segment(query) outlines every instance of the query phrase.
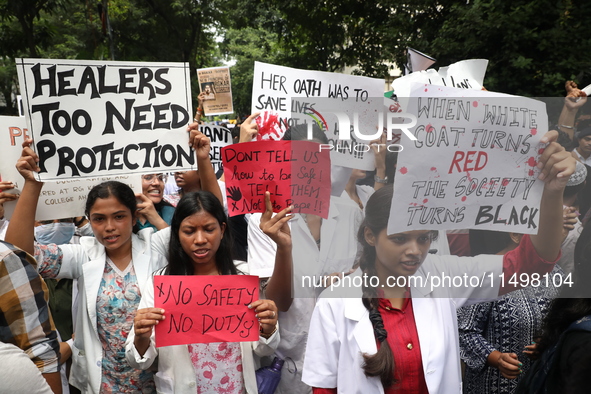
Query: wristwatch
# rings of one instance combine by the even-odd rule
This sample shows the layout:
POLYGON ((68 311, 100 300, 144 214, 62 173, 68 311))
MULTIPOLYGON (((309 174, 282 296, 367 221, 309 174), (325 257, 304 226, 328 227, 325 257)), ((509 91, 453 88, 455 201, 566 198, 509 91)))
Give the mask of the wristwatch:
POLYGON ((387 175, 385 178, 380 178, 379 176, 375 175, 374 176, 374 182, 383 184, 387 184, 388 180, 388 179, 387 175))

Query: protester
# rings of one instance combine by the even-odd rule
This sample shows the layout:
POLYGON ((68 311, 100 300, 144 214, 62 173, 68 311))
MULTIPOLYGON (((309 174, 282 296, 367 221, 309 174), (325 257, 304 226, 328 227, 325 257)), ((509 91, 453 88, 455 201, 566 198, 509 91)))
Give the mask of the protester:
POLYGON ((4 203, 10 201, 14 201, 18 198, 19 194, 8 193, 4 190, 14 189, 15 186, 13 182, 4 180, 5 181, 0 181, 0 240, 3 240, 8 227, 9 221, 5 218, 5 214, 4 203))
MULTIPOLYGON (((295 214, 290 223, 293 251, 288 257, 282 258, 273 241, 262 232, 261 214, 251 214, 248 225, 249 265, 252 273, 259 276, 266 293, 266 297, 275 301, 279 310, 281 340, 277 349, 276 355, 285 360, 276 394, 284 393, 293 394, 308 393, 312 391, 301 379, 305 347, 308 336, 309 324, 317 295, 336 277, 351 272, 357 251, 357 244, 355 234, 362 220, 361 210, 347 198, 331 196, 329 210, 327 219, 311 214, 295 214), (315 287, 302 286, 303 276, 316 279, 315 287)), ((307 128, 304 124, 288 128, 284 136, 283 140, 307 140, 307 128)), ((312 128, 314 142, 327 143, 327 136, 315 123, 312 128)))
POLYGON ((147 174, 142 176, 142 193, 135 196, 142 201, 138 205, 138 225, 139 229, 150 227, 157 231, 169 226, 174 212, 174 207, 168 201, 164 200, 163 192, 166 179, 163 174, 147 174))
POLYGON ((575 394, 587 392, 589 384, 589 377, 591 373, 591 289, 589 285, 591 277, 591 226, 586 226, 580 236, 575 249, 575 267, 574 284, 563 287, 560 296, 552 302, 543 327, 543 334, 537 346, 537 352, 539 358, 517 387, 516 393, 521 394, 556 393, 575 394))
MULTIPOLYGON (((382 392, 448 393, 461 391, 461 377, 458 353, 458 340, 456 308, 467 304, 469 299, 492 299, 509 291, 510 286, 500 287, 500 281, 491 282, 490 278, 509 277, 514 273, 550 272, 560 252, 560 235, 562 227, 562 193, 569 176, 575 171, 575 161, 558 143, 549 143, 540 159, 541 172, 540 178, 545 182, 538 235, 525 237, 519 247, 504 256, 479 256, 475 258, 444 257, 428 254, 433 231, 417 230, 388 235, 386 231, 393 192, 391 188, 382 188, 371 197, 366 208, 366 217, 359 231, 359 240, 364 246, 359 270, 353 274, 379 278, 377 287, 368 285, 329 292, 317 302, 310 326, 302 381, 314 387, 317 393, 382 392), (430 288, 428 282, 423 286, 411 282, 409 288, 386 282, 389 277, 426 276, 443 272, 450 276, 463 275, 482 277, 483 286, 449 287, 430 288), (332 296, 358 296, 355 298, 327 298, 332 296)), ((558 134, 554 130, 542 138, 542 142, 555 141, 558 134)))
MULTIPOLYGON (((458 321, 461 359, 466 363, 463 386, 465 394, 514 393, 522 374, 530 368, 533 361, 522 352, 530 350, 533 339, 539 339, 543 319, 553 298, 557 296, 559 290, 555 284, 562 283, 562 270, 557 263, 551 273, 548 285, 544 282, 511 292, 493 302, 486 302, 464 307, 458 309, 458 321)), ((480 238, 489 240, 489 245, 497 245, 490 248, 471 245, 471 249, 476 256, 483 254, 492 254, 503 255, 517 248, 522 238, 521 234, 482 230, 477 230, 480 238)))
POLYGON ((50 315, 47 302, 48 290, 35 268, 37 263, 30 255, 10 244, 0 241, 0 393, 62 393, 60 375, 58 371, 59 351, 59 344, 56 330, 50 315))
MULTIPOLYGON (((136 221, 136 196, 127 185, 112 180, 93 187, 86 200, 86 213, 96 237, 82 238, 80 245, 33 245, 33 234, 35 209, 43 184, 36 181, 32 171, 38 171, 37 156, 29 146, 32 142, 29 138, 23 145, 23 154, 17 164, 17 168, 25 180, 24 186, 6 235, 6 239, 28 251, 35 254, 39 263, 38 271, 45 277, 78 279, 79 294, 72 367, 70 383, 84 392, 98 393, 103 390, 116 391, 154 392, 154 383, 151 371, 136 371, 125 362, 124 343, 133 322, 133 318, 141 295, 147 292, 145 286, 151 273, 165 264, 165 257, 152 251, 151 241, 153 229, 143 229, 137 235, 132 232, 136 221)), ((191 145, 195 147, 199 167, 203 168, 204 182, 219 198, 220 194, 209 158, 209 139, 197 130, 197 123, 192 123, 189 128, 191 145)))
MULTIPOLYGON (((254 309, 260 322, 260 336, 257 342, 191 344, 156 348, 153 327, 168 316, 165 310, 154 307, 153 281, 150 280, 134 321, 134 330, 130 333, 126 346, 127 361, 134 367, 147 371, 157 360, 158 372, 155 376, 156 388, 160 393, 195 393, 196 387, 198 393, 257 393, 255 370, 258 365, 255 356, 272 355, 279 342, 279 334, 277 330, 277 308, 272 300, 256 300, 248 306, 254 309)), ((227 275, 248 274, 248 265, 244 262, 232 260, 231 235, 227 230, 228 222, 222 205, 211 193, 205 192, 188 193, 178 204, 171 224, 168 266, 158 273, 166 275, 227 275)), ((289 217, 287 208, 277 217, 285 219, 273 228, 275 232, 281 231, 282 225, 289 217)), ((267 196, 267 210, 269 219, 272 211, 270 202, 267 196)))

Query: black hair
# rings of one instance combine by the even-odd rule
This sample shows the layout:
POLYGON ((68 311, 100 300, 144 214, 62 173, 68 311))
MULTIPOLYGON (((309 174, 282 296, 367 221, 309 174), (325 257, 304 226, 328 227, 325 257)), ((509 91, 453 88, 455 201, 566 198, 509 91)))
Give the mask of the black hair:
POLYGON ((543 333, 539 343, 537 349, 540 354, 545 350, 553 346, 559 339, 563 331, 573 322, 585 316, 591 315, 591 225, 587 225, 581 233, 575 247, 574 256, 574 260, 575 266, 571 278, 574 283, 571 285, 563 285, 559 298, 554 299, 544 320, 543 333))
MULTIPOLYGON (((392 350, 387 341, 388 334, 384 327, 382 318, 378 308, 379 304, 377 289, 371 286, 366 287, 364 281, 362 302, 369 312, 369 317, 373 327, 375 337, 381 343, 378 352, 373 355, 364 354, 364 363, 363 368, 366 376, 379 377, 385 390, 396 382, 394 375, 395 364, 392 350)), ((368 201, 365 210, 365 217, 358 231, 358 241, 362 246, 362 252, 359 258, 359 266, 367 277, 378 276, 375 266, 376 254, 375 246, 369 244, 365 237, 365 228, 369 229, 375 237, 387 227, 393 195, 393 185, 386 185, 373 193, 368 201)), ((431 239, 435 239, 437 233, 433 231, 431 239)))
MULTIPOLYGON (((116 198, 119 202, 128 208, 135 219, 136 209, 137 211, 137 203, 135 194, 129 186, 119 181, 106 181, 93 187, 88 194, 85 206, 85 214, 90 220, 90 212, 97 199, 106 199, 112 196, 116 198)), ((133 232, 136 233, 138 229, 137 223, 134 218, 133 232)))
MULTIPOLYGON (((306 123, 290 126, 286 131, 282 139, 294 141, 299 140, 308 140, 308 124, 306 123)), ((323 144, 328 144, 329 142, 327 137, 325 133, 316 123, 312 123, 312 139, 316 140, 323 144)))
POLYGON ((566 197, 571 197, 577 194, 584 189, 585 189, 585 182, 583 182, 579 184, 574 186, 566 186, 563 192, 563 197, 568 198, 566 197))
POLYGON ((194 271, 193 265, 193 261, 184 251, 181 245, 179 236, 180 226, 184 219, 194 214, 204 211, 210 214, 217 220, 220 227, 225 228, 220 244, 215 256, 216 266, 221 275, 235 275, 239 273, 234 264, 232 253, 232 238, 231 233, 228 228, 228 220, 220 201, 211 193, 207 191, 199 191, 185 194, 179 202, 175 210, 171 223, 171 232, 169 244, 169 248, 168 265, 165 271, 166 275, 192 275, 194 271))

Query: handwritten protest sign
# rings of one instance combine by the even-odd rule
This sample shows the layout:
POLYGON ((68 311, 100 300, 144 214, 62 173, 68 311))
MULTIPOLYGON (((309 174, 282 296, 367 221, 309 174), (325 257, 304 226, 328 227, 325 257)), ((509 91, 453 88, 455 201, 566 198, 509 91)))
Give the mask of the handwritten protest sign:
POLYGON ((214 115, 229 114, 233 114, 233 104, 231 86, 230 72, 229 67, 216 67, 197 70, 199 84, 201 92, 205 92, 204 111, 205 115, 209 116, 214 115))
POLYGON ((232 144, 232 135, 230 130, 221 126, 207 124, 199 127, 200 131, 210 139, 211 146, 210 153, 210 159, 216 173, 222 166, 221 149, 226 146, 232 144))
POLYGON ((483 229, 533 234, 537 232, 543 182, 537 179, 539 172, 536 166, 543 147, 538 143, 547 130, 546 104, 532 99, 482 91, 470 91, 469 96, 465 90, 416 83, 408 109, 417 115, 418 123, 412 131, 418 141, 401 140, 405 150, 399 153, 392 205, 388 227, 388 234, 417 229, 483 229))
POLYGON ((338 129, 341 124, 336 113, 341 113, 348 119, 350 125, 357 124, 361 135, 374 135, 380 119, 377 114, 382 110, 383 102, 384 80, 358 76, 317 71, 303 70, 263 63, 255 61, 251 112, 263 112, 257 120, 259 140, 280 140, 288 127, 306 123, 317 123, 325 132, 328 138, 333 163, 347 167, 369 170, 374 170, 374 159, 371 149, 354 149, 358 145, 367 145, 372 138, 365 141, 354 134, 348 139, 342 138, 343 130, 338 129))
POLYGON ((255 212, 263 212, 265 208, 265 192, 270 191, 274 212, 278 212, 290 205, 294 205, 294 212, 308 213, 328 218, 331 187, 330 179, 330 158, 327 151, 320 151, 317 143, 305 141, 258 141, 235 144, 222 149, 222 154, 228 203, 228 212, 230 216, 255 212))
MULTIPOLYGON (((36 214, 36 220, 50 220, 84 215, 87 194, 95 185, 108 180, 116 180, 127 184, 137 193, 141 193, 141 175, 121 175, 115 176, 69 180, 45 183, 38 202, 36 214)), ((14 167, 22 151, 22 143, 28 135, 25 118, 21 117, 0 116, 0 144, 3 148, 0 157, 0 175, 2 180, 10 181, 15 184, 15 189, 5 191, 19 194, 25 181, 14 167)), ((6 202, 4 205, 6 218, 10 219, 17 202, 6 202)))
POLYGON ((40 181, 120 175, 135 173, 151 173, 195 169, 196 164, 195 155, 188 145, 186 127, 192 118, 189 72, 187 63, 150 63, 39 59, 17 59, 17 68, 29 131, 35 142, 33 148, 39 156, 40 181))
POLYGON ((259 299, 259 281, 257 276, 241 275, 202 275, 184 276, 158 275, 154 278, 154 306, 165 310, 165 320, 155 327, 156 347, 197 343, 234 342, 257 341, 259 337, 259 326, 254 310, 246 307, 251 303, 259 299))

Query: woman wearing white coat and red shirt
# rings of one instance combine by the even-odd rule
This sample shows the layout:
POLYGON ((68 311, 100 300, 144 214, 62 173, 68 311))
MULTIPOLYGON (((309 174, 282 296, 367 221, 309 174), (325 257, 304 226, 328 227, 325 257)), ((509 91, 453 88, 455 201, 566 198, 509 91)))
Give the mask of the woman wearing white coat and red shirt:
MULTIPOLYGON (((310 327, 303 373, 303 381, 314 388, 315 394, 341 393, 391 393, 444 394, 461 392, 461 381, 456 308, 467 304, 470 299, 493 299, 511 290, 506 286, 512 273, 550 272, 559 255, 562 225, 562 193, 568 179, 575 169, 575 163, 570 154, 555 142, 550 142, 540 159, 541 179, 545 182, 538 235, 525 236, 521 246, 504 256, 479 256, 472 258, 461 258, 454 256, 437 256, 428 254, 433 231, 418 230, 388 235, 386 229, 392 195, 392 188, 382 188, 371 197, 366 207, 366 217, 359 231, 359 240, 364 245, 359 270, 354 275, 378 276, 380 282, 377 287, 338 289, 337 293, 325 293, 316 306, 310 327), (476 276, 484 282, 479 287, 431 288, 428 283, 423 287, 394 287, 385 285, 387 277, 415 276, 442 275, 443 271, 448 276, 476 276), (499 275, 505 276, 505 288, 500 288, 499 275)), ((555 141, 557 133, 553 130, 543 137, 542 142, 555 141)))

